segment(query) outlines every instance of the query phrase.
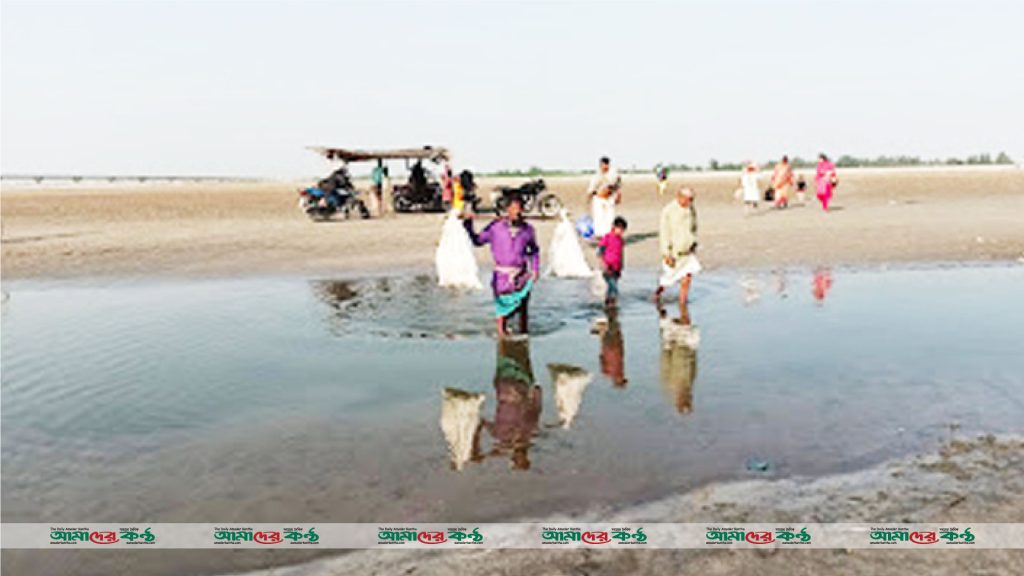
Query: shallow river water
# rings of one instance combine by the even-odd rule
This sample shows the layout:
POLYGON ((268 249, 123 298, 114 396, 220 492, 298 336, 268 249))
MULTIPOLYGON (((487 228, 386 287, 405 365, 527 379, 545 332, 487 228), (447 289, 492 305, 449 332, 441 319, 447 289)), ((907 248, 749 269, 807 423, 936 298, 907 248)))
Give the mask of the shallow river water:
MULTIPOLYGON (((499 345, 493 337, 488 293, 456 294, 437 288, 429 276, 340 280, 280 278, 122 283, 7 283, 2 313, 3 522, 459 522, 550 516, 593 507, 621 507, 720 480, 834 473, 863 467, 887 458, 933 447, 953 434, 1024 431, 1024 267, 1010 266, 704 274, 695 282, 689 312, 688 342, 663 343, 658 310, 647 300, 653 274, 629 273, 619 313, 593 334, 594 320, 603 316, 588 281, 542 280, 531 304, 532 337, 499 345)), ((218 571, 263 565, 262 555, 201 554, 184 564, 161 554, 118 565, 153 574, 218 571)), ((96 555, 96 563, 95 574, 113 569, 96 555)), ((4 553, 4 564, 31 559, 4 553)))

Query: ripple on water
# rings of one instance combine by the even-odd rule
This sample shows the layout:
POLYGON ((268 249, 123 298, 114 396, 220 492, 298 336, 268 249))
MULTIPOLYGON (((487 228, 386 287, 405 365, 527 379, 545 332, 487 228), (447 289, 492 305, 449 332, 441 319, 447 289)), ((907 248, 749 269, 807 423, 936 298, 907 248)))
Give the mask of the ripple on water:
MULTIPOLYGON (((439 287, 432 276, 421 275, 412 277, 396 277, 356 280, 316 280, 311 283, 314 293, 327 309, 325 319, 333 333, 340 335, 361 334, 389 338, 457 340, 493 335, 493 304, 490 290, 466 291, 439 287)), ((575 320, 585 320, 599 309, 587 280, 542 280, 542 289, 535 290, 529 305, 530 334, 537 336, 553 334, 575 320)))

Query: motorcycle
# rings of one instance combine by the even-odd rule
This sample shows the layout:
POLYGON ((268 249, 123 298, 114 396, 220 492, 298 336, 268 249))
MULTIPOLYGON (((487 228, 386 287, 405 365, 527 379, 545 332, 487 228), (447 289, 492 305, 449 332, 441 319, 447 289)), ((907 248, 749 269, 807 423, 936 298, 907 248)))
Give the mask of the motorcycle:
POLYGON ((505 186, 498 186, 492 194, 492 202, 498 214, 504 214, 506 208, 512 197, 517 197, 521 199, 524 214, 532 213, 535 209, 545 218, 554 218, 562 208, 563 204, 555 194, 547 193, 546 184, 543 179, 538 178, 524 183, 517 187, 505 186))
MULTIPOLYGON (((441 183, 429 180, 424 176, 417 175, 410 178, 409 183, 396 185, 392 189, 393 205, 396 212, 439 212, 445 210, 441 183)), ((459 174, 459 183, 463 190, 463 202, 475 212, 478 210, 480 200, 476 193, 476 186, 473 175, 470 171, 465 170, 459 174)))
POLYGON ((334 215, 341 212, 347 220, 354 212, 367 220, 370 216, 370 212, 355 190, 346 169, 343 166, 314 186, 299 191, 299 206, 313 221, 324 221, 329 219, 334 215))

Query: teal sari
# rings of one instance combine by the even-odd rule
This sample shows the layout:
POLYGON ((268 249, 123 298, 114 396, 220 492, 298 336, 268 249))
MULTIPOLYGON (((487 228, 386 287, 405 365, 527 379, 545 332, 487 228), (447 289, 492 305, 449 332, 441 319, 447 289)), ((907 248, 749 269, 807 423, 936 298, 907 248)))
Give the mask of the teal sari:
POLYGON ((529 295, 534 282, 531 278, 520 290, 511 293, 496 295, 495 300, 496 317, 506 317, 515 312, 529 295))

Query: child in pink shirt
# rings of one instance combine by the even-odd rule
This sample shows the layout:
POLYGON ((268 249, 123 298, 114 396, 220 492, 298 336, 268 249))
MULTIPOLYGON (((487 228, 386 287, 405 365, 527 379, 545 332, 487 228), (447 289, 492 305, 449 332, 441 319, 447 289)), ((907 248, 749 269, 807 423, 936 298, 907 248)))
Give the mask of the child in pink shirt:
POLYGON ((625 219, 621 217, 616 217, 610 232, 601 237, 598 249, 602 270, 602 274, 607 286, 605 305, 609 307, 617 306, 618 290, 617 284, 622 272, 624 255, 623 247, 624 243, 623 237, 628 225, 625 219))

